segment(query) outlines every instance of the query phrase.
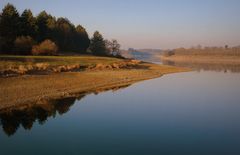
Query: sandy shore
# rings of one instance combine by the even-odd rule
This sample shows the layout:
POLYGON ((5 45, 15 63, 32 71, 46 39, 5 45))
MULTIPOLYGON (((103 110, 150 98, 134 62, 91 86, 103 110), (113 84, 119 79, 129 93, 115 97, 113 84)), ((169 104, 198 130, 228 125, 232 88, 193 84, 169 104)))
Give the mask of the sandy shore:
POLYGON ((106 89, 112 87, 118 87, 144 80, 155 78, 159 77, 165 74, 187 71, 190 69, 165 66, 161 65, 149 64, 145 63, 140 65, 143 67, 132 69, 105 70, 97 70, 78 72, 66 72, 58 73, 47 75, 27 75, 15 77, 4 78, 0 78, 0 110, 18 106, 26 105, 39 104, 43 100, 64 98, 69 97, 73 97, 80 93, 88 93, 93 92, 97 90, 106 89))

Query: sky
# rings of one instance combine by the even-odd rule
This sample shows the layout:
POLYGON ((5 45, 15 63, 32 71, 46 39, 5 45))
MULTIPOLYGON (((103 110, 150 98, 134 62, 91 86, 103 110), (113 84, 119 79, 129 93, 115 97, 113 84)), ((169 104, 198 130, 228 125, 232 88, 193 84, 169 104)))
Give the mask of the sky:
POLYGON ((104 38, 111 39, 117 39, 124 49, 133 48, 169 49, 180 47, 184 47, 186 48, 198 45, 207 46, 225 46, 223 45, 235 46, 240 45, 240 0, 0 0, 0 10, 8 3, 15 5, 15 6, 21 14, 24 9, 31 9, 35 15, 44 10, 56 17, 66 17, 75 25, 80 24, 84 26, 88 32, 90 36, 97 30, 103 34, 104 38))

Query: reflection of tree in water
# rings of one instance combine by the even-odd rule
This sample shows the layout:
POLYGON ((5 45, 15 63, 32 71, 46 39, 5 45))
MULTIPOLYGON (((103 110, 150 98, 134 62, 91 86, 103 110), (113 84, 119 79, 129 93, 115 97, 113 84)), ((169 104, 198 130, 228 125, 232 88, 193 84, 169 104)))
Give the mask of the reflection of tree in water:
MULTIPOLYGON (((14 135, 18 128, 21 126, 26 130, 31 130, 33 126, 34 123, 37 122, 42 125, 46 122, 49 117, 55 117, 57 113, 61 115, 68 112, 69 111, 71 106, 75 103, 75 100, 81 100, 88 94, 93 92, 88 93, 75 95, 78 97, 74 97, 56 100, 46 101, 42 101, 41 103, 34 105, 30 107, 24 107, 14 108, 2 111, 0 111, 0 124, 2 127, 5 133, 9 136, 14 135)), ((122 85, 124 86, 113 87, 105 89, 102 89, 96 90, 92 93, 97 94, 101 92, 111 90, 115 91, 126 88, 127 87, 131 85, 122 85)))
MULTIPOLYGON (((47 121, 48 117, 52 117, 51 116, 55 117, 57 113, 61 115, 69 111, 70 107, 74 104, 75 100, 75 98, 67 98, 65 99, 49 101, 44 101, 40 104, 35 105, 31 107, 20 109, 15 109, 10 111, 2 112, 0 114, 0 118, 2 127, 5 133, 9 136, 13 135, 22 124, 23 129, 29 130, 32 128, 33 124, 38 120, 39 124, 43 124, 47 121)), ((83 99, 84 95, 80 97, 83 99)))
POLYGON ((209 71, 222 71, 227 72, 229 71, 233 73, 237 73, 240 72, 240 64, 228 63, 214 63, 198 62, 182 61, 178 61, 162 60, 163 64, 173 66, 185 67, 189 67, 195 69, 209 71))

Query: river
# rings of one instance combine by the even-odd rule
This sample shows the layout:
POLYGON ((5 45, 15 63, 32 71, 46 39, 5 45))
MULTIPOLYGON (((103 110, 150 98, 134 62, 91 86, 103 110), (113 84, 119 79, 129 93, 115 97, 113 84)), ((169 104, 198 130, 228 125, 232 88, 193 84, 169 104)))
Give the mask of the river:
POLYGON ((215 70, 198 70, 193 72, 170 74, 156 79, 140 82, 122 89, 111 90, 104 92, 80 96, 78 99, 71 98, 56 102, 39 108, 31 109, 26 112, 17 111, 13 114, 3 114, 0 116, 1 120, 0 141, 0 154, 5 155, 22 154, 26 155, 59 154, 77 154, 92 155, 96 154, 103 155, 157 155, 162 154, 166 155, 171 154, 198 155, 236 155, 240 153, 240 73, 223 70, 213 71, 215 70))

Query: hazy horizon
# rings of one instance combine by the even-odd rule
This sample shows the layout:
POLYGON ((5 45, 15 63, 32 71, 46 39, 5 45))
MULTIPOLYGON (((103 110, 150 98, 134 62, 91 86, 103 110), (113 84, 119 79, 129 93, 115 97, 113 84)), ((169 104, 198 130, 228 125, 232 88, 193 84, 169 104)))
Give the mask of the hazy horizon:
POLYGON ((77 1, 71 0, 67 2, 62 0, 56 1, 37 0, 33 1, 29 0, 22 1, 18 0, 2 0, 0 3, 1 10, 8 3, 15 5, 20 14, 25 9, 31 9, 35 15, 44 10, 56 17, 66 17, 76 25, 79 24, 83 25, 91 36, 95 30, 99 30, 104 36, 104 37, 109 39, 114 38, 118 40, 124 49, 130 48, 143 49, 141 48, 161 49, 165 49, 181 47, 187 47, 195 46, 199 44, 203 46, 225 46, 223 45, 235 46, 240 45, 240 19, 238 16, 240 13, 240 0, 228 0, 227 2, 224 0, 204 0, 200 1, 194 0, 184 0, 180 1, 176 0, 141 0, 137 1, 131 0, 126 1, 126 0, 119 1, 109 0, 100 1, 96 0, 81 0, 77 1))

